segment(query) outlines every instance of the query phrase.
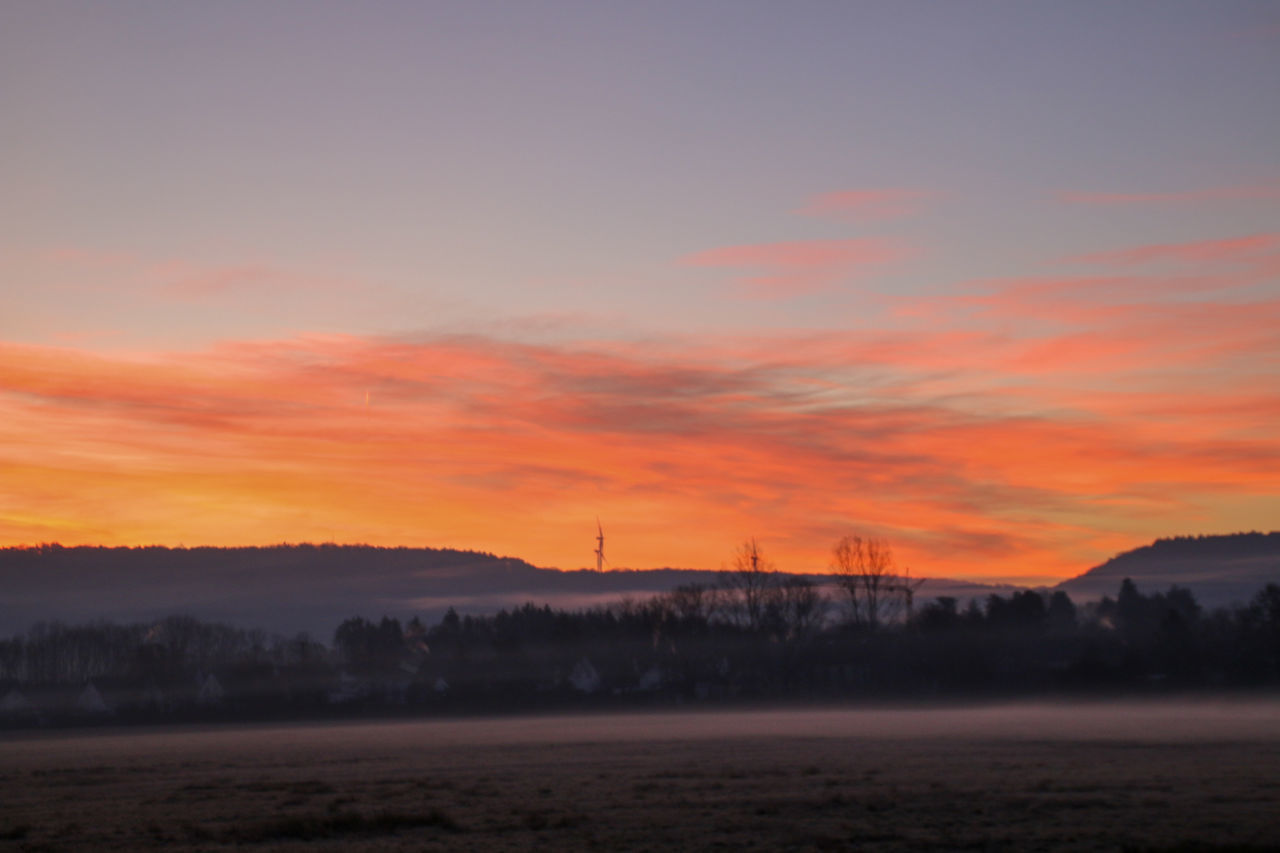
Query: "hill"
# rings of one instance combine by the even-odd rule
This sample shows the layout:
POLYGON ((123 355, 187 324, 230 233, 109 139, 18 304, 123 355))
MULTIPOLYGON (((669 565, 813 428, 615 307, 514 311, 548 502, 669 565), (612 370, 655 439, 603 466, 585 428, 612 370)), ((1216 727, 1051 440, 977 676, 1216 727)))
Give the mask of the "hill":
POLYGON ((1252 532, 1226 535, 1172 537, 1157 540, 1151 544, 1118 555, 1079 576, 1056 586, 1078 601, 1096 599, 1106 595, 1114 596, 1122 580, 1128 576, 1144 592, 1162 591, 1173 585, 1190 589, 1203 606, 1212 607, 1247 601, 1265 584, 1280 582, 1280 532, 1263 533, 1252 532))
MULTIPOLYGON (((625 596, 646 597, 688 583, 716 584, 720 572, 689 569, 566 571, 536 567, 522 560, 480 552, 445 549, 300 544, 242 548, 86 547, 0 548, 0 635, 25 630, 38 621, 57 620, 74 623, 97 620, 144 621, 178 613, 286 634, 306 630, 327 641, 336 625, 350 616, 438 619, 450 605, 460 612, 483 613, 531 602, 573 609, 617 600, 625 596)), ((963 599, 1009 589, 959 581, 929 580, 920 599, 944 594, 963 599)), ((815 582, 830 582, 830 577, 814 575, 815 582)))

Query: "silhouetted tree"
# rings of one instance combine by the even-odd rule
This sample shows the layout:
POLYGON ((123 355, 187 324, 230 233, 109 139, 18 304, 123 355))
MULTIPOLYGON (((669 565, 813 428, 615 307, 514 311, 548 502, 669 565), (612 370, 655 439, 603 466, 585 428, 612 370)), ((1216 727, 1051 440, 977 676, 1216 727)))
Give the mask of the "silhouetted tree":
POLYGON ((775 584, 768 592, 770 618, 775 624, 775 631, 778 636, 790 640, 797 640, 808 636, 820 625, 825 614, 827 602, 817 585, 807 578, 789 574, 775 584))
POLYGON ((778 584, 778 575, 775 565, 764 556, 755 539, 751 538, 743 542, 734 553, 733 568, 724 575, 726 590, 735 598, 734 605, 740 623, 750 631, 758 633, 764 625, 767 605, 771 591, 778 584))
POLYGON ((1072 630, 1077 626, 1077 611, 1075 605, 1065 591, 1057 590, 1050 595, 1047 610, 1047 616, 1049 624, 1054 630, 1064 632, 1072 630))
POLYGON ((897 614, 903 603, 900 590, 902 584, 891 547, 882 540, 857 536, 845 536, 832 547, 832 569, 839 577, 839 583, 848 596, 850 619, 853 625, 873 631, 897 614))
POLYGON ((343 621, 335 631, 334 643, 339 653, 348 665, 357 670, 372 673, 385 673, 397 667, 404 652, 404 633, 399 620, 384 616, 378 624, 356 617, 343 621))
POLYGON ((917 624, 923 630, 933 632, 944 632, 956 630, 960 623, 960 615, 958 611, 958 603, 956 597, 942 596, 928 603, 921 609, 916 617, 917 624))
POLYGON ((996 628, 1025 629, 1033 629, 1042 627, 1046 621, 1047 611, 1043 597, 1035 590, 1025 590, 1013 593, 1007 600, 996 593, 988 596, 986 608, 986 621, 988 626, 996 628))

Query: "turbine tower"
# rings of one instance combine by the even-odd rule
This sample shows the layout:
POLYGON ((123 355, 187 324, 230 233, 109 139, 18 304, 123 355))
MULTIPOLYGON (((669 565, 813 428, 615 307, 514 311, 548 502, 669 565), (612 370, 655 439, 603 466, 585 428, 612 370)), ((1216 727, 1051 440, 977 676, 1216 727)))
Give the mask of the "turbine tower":
POLYGON ((904 595, 905 602, 907 623, 911 622, 914 611, 914 600, 915 592, 926 582, 926 578, 912 579, 909 566, 904 574, 897 578, 885 588, 890 592, 898 592, 904 595))
POLYGON ((596 568, 598 572, 602 571, 605 560, 604 553, 604 538, 602 528, 597 517, 597 526, 598 530, 597 537, 597 546, 594 552, 596 559, 596 568))

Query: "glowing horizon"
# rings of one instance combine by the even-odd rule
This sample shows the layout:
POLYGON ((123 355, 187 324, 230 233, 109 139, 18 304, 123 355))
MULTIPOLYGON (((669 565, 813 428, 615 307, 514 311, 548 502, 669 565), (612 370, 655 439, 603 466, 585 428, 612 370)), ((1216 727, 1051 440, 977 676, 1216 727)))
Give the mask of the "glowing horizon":
POLYGON ((14 4, 0 38, 7 80, 0 106, 21 130, 0 172, 6 228, 0 244, 0 545, 258 545, 305 541, 479 549, 565 569, 591 566, 595 518, 601 518, 612 566, 719 568, 749 536, 785 571, 826 571, 831 545, 846 533, 884 538, 917 576, 1058 581, 1161 536, 1276 529, 1280 513, 1280 227, 1280 110, 1270 110, 1280 69, 1274 24, 1253 4, 1074 16, 1066 9, 815 8, 809 17, 769 4, 603 10, 376 5, 379 12, 284 1, 277 10, 149 9, 127 20, 88 5, 14 4))
POLYGON ((1158 536, 1266 526, 1280 480, 1280 439, 1266 427, 1280 411, 1280 398, 1264 384, 1272 366, 1255 360, 1280 330, 1280 298, 1187 303, 1183 290, 1248 291, 1280 262, 1280 236, 1259 237, 1128 248, 1087 260, 1119 267, 1125 274, 992 282, 944 300, 899 300, 884 310, 895 331, 635 341, 529 342, 472 335, 399 337, 313 336, 284 340, 225 342, 204 351, 126 355, 11 343, 0 348, 0 373, 14 417, 2 428, 7 448, 26 448, 25 461, 7 458, 7 496, 37 510, 0 522, 3 543, 246 545, 308 540, 491 550, 563 569, 587 564, 588 521, 607 518, 614 565, 716 568, 742 537, 757 536, 784 570, 821 571, 831 543, 847 532, 886 538, 918 575, 1060 579, 1158 536), (999 329, 1007 315, 1022 320, 1022 334, 999 329), (1239 513, 1242 498, 1261 511, 1239 513))

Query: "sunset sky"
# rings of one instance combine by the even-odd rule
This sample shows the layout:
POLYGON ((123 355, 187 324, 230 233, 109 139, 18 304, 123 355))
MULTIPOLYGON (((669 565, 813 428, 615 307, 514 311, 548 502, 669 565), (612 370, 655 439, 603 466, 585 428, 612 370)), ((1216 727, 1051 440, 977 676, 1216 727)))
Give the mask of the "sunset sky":
POLYGON ((842 534, 884 537, 916 575, 1054 582, 1158 536, 1280 528, 1280 10, 1274 2, 979 3, 845 2, 76 2, 7 0, 0 16, 0 544, 235 544, 324 541, 480 549, 566 569, 590 565, 598 516, 612 566, 718 568, 749 535, 786 571, 822 571, 842 534))

